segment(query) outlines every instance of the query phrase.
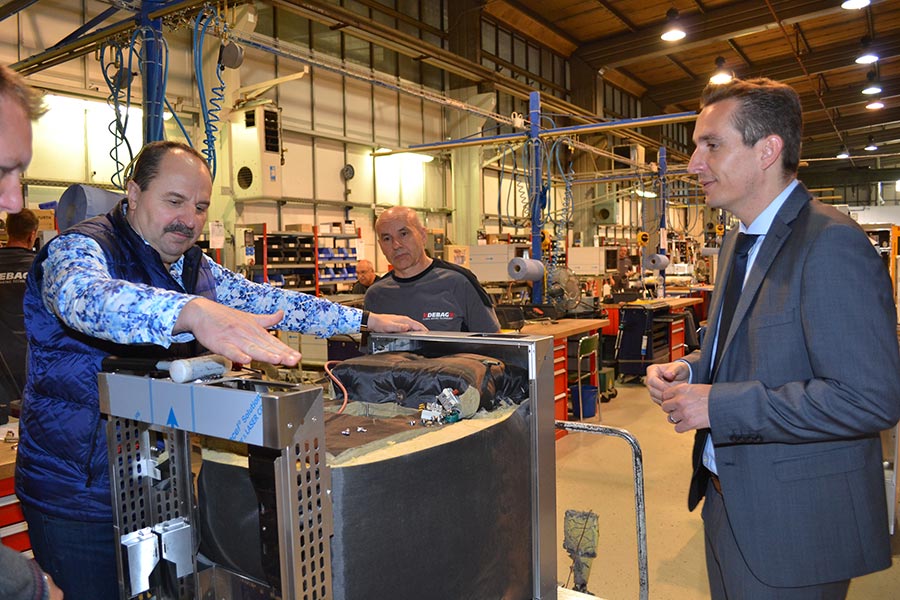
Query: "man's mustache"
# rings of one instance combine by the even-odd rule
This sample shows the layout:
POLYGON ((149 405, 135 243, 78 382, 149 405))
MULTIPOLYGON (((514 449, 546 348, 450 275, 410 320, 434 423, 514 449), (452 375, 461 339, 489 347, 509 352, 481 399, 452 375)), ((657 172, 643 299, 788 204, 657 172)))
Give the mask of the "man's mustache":
POLYGON ((165 233, 174 232, 185 235, 194 235, 194 228, 188 226, 181 223, 174 223, 163 228, 165 233))

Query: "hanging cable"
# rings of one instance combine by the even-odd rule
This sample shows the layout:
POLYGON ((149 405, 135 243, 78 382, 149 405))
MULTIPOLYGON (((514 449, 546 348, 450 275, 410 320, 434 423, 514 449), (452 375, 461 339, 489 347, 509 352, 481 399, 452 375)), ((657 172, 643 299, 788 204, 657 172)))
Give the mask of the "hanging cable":
POLYGON ((131 99, 131 83, 132 73, 124 66, 124 53, 122 47, 117 44, 103 44, 100 51, 103 76, 110 93, 107 99, 107 104, 113 109, 114 117, 107 128, 114 139, 109 154, 115 169, 110 179, 111 183, 121 190, 125 190, 125 183, 123 179, 123 174, 126 167, 133 159, 133 151, 126 135, 131 99), (122 156, 123 151, 127 156, 122 156))
POLYGON ((193 39, 193 50, 194 66, 197 79, 197 86, 205 134, 202 152, 208 163, 214 181, 216 174, 216 150, 215 146, 218 129, 219 116, 224 98, 225 83, 222 77, 223 66, 218 59, 216 65, 216 74, 219 84, 211 89, 212 97, 207 98, 206 88, 203 73, 203 49, 207 28, 212 24, 216 27, 222 26, 217 15, 212 9, 206 7, 198 14, 195 20, 193 39))

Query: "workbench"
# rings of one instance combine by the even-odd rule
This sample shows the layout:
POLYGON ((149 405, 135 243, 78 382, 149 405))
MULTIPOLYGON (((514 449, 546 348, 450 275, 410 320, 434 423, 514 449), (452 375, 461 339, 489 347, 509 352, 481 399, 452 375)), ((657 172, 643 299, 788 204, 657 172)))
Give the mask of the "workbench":
MULTIPOLYGON (((620 324, 619 311, 621 307, 638 307, 658 303, 665 303, 671 313, 682 313, 688 307, 703 304, 705 298, 695 297, 667 297, 654 299, 648 302, 643 301, 615 304, 603 304, 609 316, 609 325, 605 326, 602 331, 603 335, 614 338, 618 335, 620 324)), ((668 332, 669 342, 669 362, 682 357, 685 353, 684 349, 685 345, 684 320, 670 323, 668 332)), ((697 326, 702 317, 698 316, 697 326)))
POLYGON ((3 544, 21 552, 29 551, 31 547, 23 514, 18 500, 14 494, 14 476, 17 444, 12 443, 0 442, 0 540, 3 544))
MULTIPOLYGON (((609 324, 609 319, 561 319, 554 321, 545 321, 526 324, 521 330, 522 334, 552 336, 554 340, 553 352, 554 362, 554 414, 556 420, 568 420, 568 391, 569 353, 568 349, 570 338, 576 345, 578 339, 583 335, 597 333, 609 324)), ((598 365, 592 357, 590 366, 591 374, 590 385, 598 385, 597 374, 598 365)), ((555 434, 557 439, 565 436, 566 432, 558 429, 555 434)))

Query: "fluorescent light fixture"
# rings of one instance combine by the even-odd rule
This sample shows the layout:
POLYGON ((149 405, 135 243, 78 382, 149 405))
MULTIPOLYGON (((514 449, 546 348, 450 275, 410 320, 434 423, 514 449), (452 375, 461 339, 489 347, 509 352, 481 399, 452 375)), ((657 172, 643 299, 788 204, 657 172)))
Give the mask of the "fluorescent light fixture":
POLYGON ((874 151, 878 149, 878 145, 875 143, 874 136, 869 134, 868 138, 868 142, 866 146, 863 148, 867 151, 874 151))
POLYGON ((668 10, 666 17, 667 23, 663 32, 661 35, 661 39, 668 42, 673 42, 678 41, 684 38, 686 34, 679 24, 678 19, 678 11, 673 7, 668 10))
POLYGON ((846 145, 842 145, 839 152, 836 156, 836 158, 840 159, 844 159, 849 158, 850 155, 846 145))
POLYGON ((855 10, 864 8, 870 5, 870 0, 846 0, 841 4, 841 8, 847 10, 855 10))
POLYGON ((871 64, 876 62, 880 59, 878 55, 871 46, 871 40, 867 35, 861 39, 862 51, 854 61, 858 64, 871 64))
POLYGON ((375 158, 384 158, 393 157, 399 159, 407 160, 415 162, 426 163, 432 162, 434 159, 434 155, 405 151, 394 151, 388 148, 382 147, 374 151, 372 154, 375 158))
POLYGON ((723 85, 729 83, 733 80, 734 76, 733 72, 725 68, 726 61, 724 57, 720 56, 715 59, 716 69, 712 76, 710 77, 709 82, 714 85, 723 85))
POLYGON ((657 194, 650 190, 639 189, 635 189, 634 193, 638 196, 644 198, 656 198, 657 194))
POLYGON ((871 110, 878 110, 884 108, 885 104, 880 98, 876 97, 871 100, 865 107, 866 109, 871 110))

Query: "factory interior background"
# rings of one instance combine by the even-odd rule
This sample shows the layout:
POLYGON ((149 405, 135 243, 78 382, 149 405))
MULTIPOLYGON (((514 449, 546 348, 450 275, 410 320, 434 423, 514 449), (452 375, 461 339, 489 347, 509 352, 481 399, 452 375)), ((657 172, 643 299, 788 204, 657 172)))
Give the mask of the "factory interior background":
MULTIPOLYGON (((471 269, 498 304, 526 304, 536 290, 508 275, 507 262, 539 252, 550 275, 544 293, 559 284, 560 293, 544 300, 568 316, 600 316, 605 278, 621 245, 643 268, 636 290, 642 297, 697 283, 696 264, 706 261, 705 283, 715 285, 716 250, 732 218, 706 206, 697 179, 686 172, 700 92, 713 74, 769 77, 795 86, 802 98, 805 118, 800 179, 818 198, 847 212, 868 231, 896 285, 900 230, 900 0, 876 0, 862 8, 844 8, 839 0, 272 0, 245 1, 13 0, 0 4, 0 58, 42 91, 49 110, 34 126, 34 158, 23 179, 27 204, 47 219, 43 239, 55 234, 53 210, 67 187, 78 184, 120 192, 129 164, 153 127, 167 139, 188 140, 209 158, 215 174, 208 230, 201 242, 217 261, 255 280, 337 298, 350 292, 358 259, 370 259, 379 275, 390 268, 377 246, 373 222, 389 205, 416 208, 429 234, 428 252, 471 269), (315 258, 282 250, 292 240, 312 240, 315 258), (684 29, 685 37, 671 42, 660 37, 675 22, 684 29), (160 60, 149 65, 140 54, 153 46, 160 60), (862 50, 878 53, 876 60, 858 61, 862 50)), ((685 510, 691 446, 687 437, 675 435, 651 405, 638 373, 626 378, 614 369, 614 325, 592 367, 611 366, 616 393, 586 421, 627 428, 645 447, 651 598, 706 598, 700 517, 685 510)), ((594 562, 591 591, 607 599, 638 595, 631 463, 619 441, 570 432, 556 442, 559 532, 565 508, 599 511, 603 548, 594 562)), ((892 598, 900 594, 900 566, 853 583, 850 598, 892 598)), ((325 339, 285 335, 304 355, 302 373, 281 375, 299 379, 319 369, 330 353, 325 339)), ((887 493, 895 489, 896 431, 885 434, 887 493)), ((560 539, 557 578, 564 585, 570 572, 560 539)))

